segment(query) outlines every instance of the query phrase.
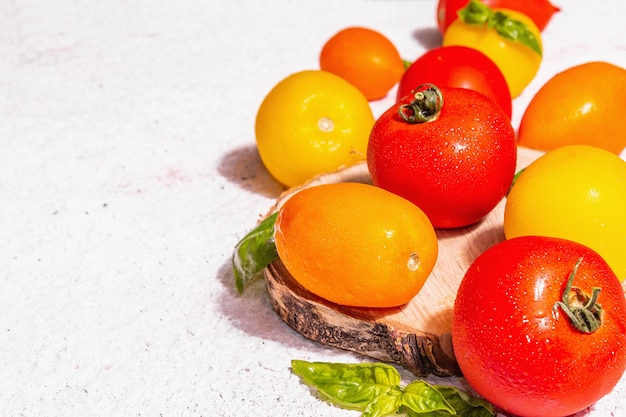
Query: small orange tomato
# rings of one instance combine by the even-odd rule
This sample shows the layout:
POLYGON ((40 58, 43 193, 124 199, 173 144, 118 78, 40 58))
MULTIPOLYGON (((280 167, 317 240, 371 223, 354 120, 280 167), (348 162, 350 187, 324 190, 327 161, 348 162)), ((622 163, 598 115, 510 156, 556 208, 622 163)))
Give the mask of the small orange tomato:
POLYGON ((368 184, 346 182, 321 185, 300 190, 286 201, 279 211, 275 225, 275 244, 280 259, 295 280, 312 293, 337 304, 362 307, 393 307, 407 303, 419 292, 435 265, 438 249, 437 237, 428 217, 414 204, 392 193, 368 184))
POLYGON ((545 83, 538 91, 527 106, 519 127, 518 140, 519 145, 546 151, 565 145, 584 144, 602 148, 618 154, 626 147, 626 138, 623 127, 626 104, 626 69, 606 62, 588 62, 567 69, 557 74, 545 83))
POLYGON ((404 71, 404 63, 395 46, 386 36, 374 30, 361 27, 348 27, 338 32, 325 43, 320 54, 319 61, 321 69, 340 76, 359 88, 370 101, 383 98, 388 92, 400 79, 404 71))

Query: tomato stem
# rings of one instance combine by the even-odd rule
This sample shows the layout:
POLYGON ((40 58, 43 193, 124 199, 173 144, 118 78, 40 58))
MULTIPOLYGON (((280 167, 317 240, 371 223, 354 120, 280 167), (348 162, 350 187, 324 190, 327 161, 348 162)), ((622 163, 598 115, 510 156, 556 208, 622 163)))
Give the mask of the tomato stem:
POLYGON ((465 24, 483 27, 489 30, 495 30, 499 36, 509 41, 520 43, 530 48, 540 56, 542 56, 542 49, 541 40, 533 32, 529 26, 521 21, 512 18, 509 14, 499 10, 495 10, 478 0, 470 0, 465 7, 459 9, 458 14, 459 17, 465 24))
POLYGON ((592 293, 591 297, 578 288, 573 286, 573 282, 579 266, 583 259, 581 256, 577 261, 569 277, 564 291, 562 295, 562 300, 555 303, 554 308, 556 309, 560 307, 569 319, 571 324, 578 330, 584 333, 592 333, 599 329, 601 325, 601 315, 602 309, 601 305, 597 302, 601 289, 597 287, 592 288, 592 293), (570 295, 573 291, 576 304, 572 304, 570 295))
POLYGON ((443 96, 439 88, 432 84, 427 83, 419 86, 412 92, 413 100, 408 104, 399 105, 398 112, 400 117, 407 122, 415 124, 430 122, 436 120, 443 106, 443 96))

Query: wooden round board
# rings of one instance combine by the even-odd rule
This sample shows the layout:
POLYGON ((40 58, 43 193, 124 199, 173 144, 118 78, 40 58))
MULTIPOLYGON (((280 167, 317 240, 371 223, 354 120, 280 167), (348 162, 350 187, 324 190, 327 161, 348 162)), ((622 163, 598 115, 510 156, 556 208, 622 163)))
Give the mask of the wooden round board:
MULTIPOLYGON (((504 199, 491 213, 478 223, 464 228, 437 231, 439 242, 439 255, 435 268, 422 289, 409 303, 399 308, 379 309, 353 308, 334 304, 312 294, 298 284, 279 260, 272 263, 264 270, 266 286, 274 310, 287 324, 304 336, 323 344, 353 351, 378 360, 400 364, 420 376, 431 374, 442 376, 461 375, 453 353, 451 339, 451 320, 456 291, 467 268, 480 253, 504 239, 503 226, 504 199)), ((289 197, 303 188, 329 183, 344 182, 356 182, 371 183, 366 163, 360 164, 317 177, 304 185, 287 191, 278 200, 272 211, 277 210, 289 197)), ((525 167, 541 155, 539 151, 519 148, 517 170, 525 167)))

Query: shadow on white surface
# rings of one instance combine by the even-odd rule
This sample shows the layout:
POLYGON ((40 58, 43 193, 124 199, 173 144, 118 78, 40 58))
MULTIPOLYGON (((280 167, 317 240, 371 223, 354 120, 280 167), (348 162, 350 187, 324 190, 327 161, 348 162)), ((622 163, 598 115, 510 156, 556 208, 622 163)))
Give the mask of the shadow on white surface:
MULTIPOLYGON (((306 338, 291 328, 274 312, 262 278, 253 283, 241 294, 237 293, 235 287, 232 267, 228 261, 219 269, 217 278, 225 288, 218 299, 218 307, 223 316, 230 321, 233 327, 254 338, 262 339, 263 343, 268 341, 276 343, 292 353, 293 357, 286 357, 286 361, 295 358, 310 360, 314 359, 327 361, 350 362, 366 361, 370 359, 353 352, 324 345, 306 338)), ((245 347, 237 347, 237 349, 245 349, 245 347)), ((220 335, 227 338, 227 335, 220 335)))
POLYGON ((236 292, 232 267, 228 261, 218 271, 218 279, 225 288, 219 299, 219 308, 224 316, 231 322, 234 327, 249 335, 266 340, 271 340, 287 346, 299 348, 322 347, 316 343, 304 338, 280 319, 278 315, 274 312, 265 289, 264 280, 260 278, 249 286, 242 294, 236 292))
MULTIPOLYGON (((426 50, 430 50, 441 46, 442 42, 442 36, 437 27, 433 26, 431 27, 422 27, 417 29, 412 32, 413 37, 418 43, 421 46, 426 50)), ((413 60, 419 57, 402 57, 405 59, 413 60)))
POLYGON ((271 176, 264 166, 254 145, 250 145, 233 149, 222 156, 218 166, 218 172, 231 182, 246 190, 262 195, 269 198, 277 198, 284 191, 284 187, 273 178, 271 176))

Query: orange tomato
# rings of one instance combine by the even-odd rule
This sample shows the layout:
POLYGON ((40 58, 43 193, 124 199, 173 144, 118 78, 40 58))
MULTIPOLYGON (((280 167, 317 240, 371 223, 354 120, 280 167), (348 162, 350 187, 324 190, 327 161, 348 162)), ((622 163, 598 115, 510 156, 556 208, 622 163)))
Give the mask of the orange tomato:
POLYGON ((624 110, 626 106, 626 69, 606 62, 588 62, 567 69, 548 80, 538 91, 527 106, 519 127, 518 140, 519 145, 546 151, 565 145, 584 144, 602 148, 618 154, 626 147, 626 136, 623 132, 624 110))
POLYGON ((276 219, 274 239, 279 257, 296 281, 312 293, 337 304, 362 307, 395 307, 406 303, 418 293, 435 265, 438 251, 437 237, 432 225, 425 214, 416 206, 403 198, 372 185, 357 183, 336 183, 316 186, 299 191, 287 200, 281 208, 276 219))
POLYGON ((358 27, 348 27, 338 32, 325 43, 320 54, 319 61, 321 69, 338 75, 355 85, 370 101, 383 98, 400 79, 404 71, 404 63, 393 43, 381 33, 368 28, 358 27))

